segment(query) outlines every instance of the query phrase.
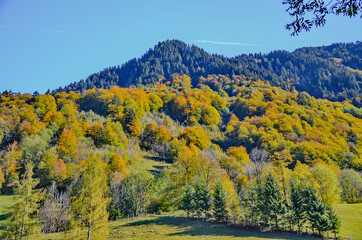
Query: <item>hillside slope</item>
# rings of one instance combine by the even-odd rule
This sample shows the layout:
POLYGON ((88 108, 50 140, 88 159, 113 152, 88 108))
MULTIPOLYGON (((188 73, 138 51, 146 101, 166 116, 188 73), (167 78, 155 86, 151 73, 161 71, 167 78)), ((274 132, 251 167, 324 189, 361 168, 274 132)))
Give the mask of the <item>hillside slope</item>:
POLYGON ((278 50, 267 54, 243 54, 232 58, 228 58, 218 55, 212 55, 193 45, 191 46, 177 40, 167 40, 158 44, 138 59, 134 58, 121 66, 110 67, 92 75, 83 80, 55 90, 53 92, 68 91, 82 92, 93 87, 108 89, 113 86, 127 87, 133 85, 156 83, 163 79, 168 79, 171 75, 176 73, 189 75, 192 79, 193 86, 197 85, 201 76, 205 77, 212 74, 235 75, 241 75, 255 80, 259 79, 270 82, 274 86, 279 86, 287 90, 295 89, 299 91, 305 91, 317 98, 324 98, 334 101, 352 100, 356 106, 361 106, 362 90, 362 42, 333 44, 325 47, 307 47, 298 49, 292 52, 278 50))

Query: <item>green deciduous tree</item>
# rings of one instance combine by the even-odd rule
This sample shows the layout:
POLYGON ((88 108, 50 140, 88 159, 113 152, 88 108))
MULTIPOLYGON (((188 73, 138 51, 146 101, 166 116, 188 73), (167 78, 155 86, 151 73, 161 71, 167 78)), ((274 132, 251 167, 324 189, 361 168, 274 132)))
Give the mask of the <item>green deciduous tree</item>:
POLYGON ((339 196, 340 191, 339 182, 336 174, 330 167, 330 166, 322 164, 318 164, 311 170, 312 176, 315 181, 317 184, 316 188, 317 188, 318 193, 320 196, 325 205, 332 204, 338 202, 340 198, 340 194, 339 196))
POLYGON ((362 197, 362 178, 359 173, 352 169, 343 169, 339 175, 339 179, 341 187, 342 192, 341 195, 342 200, 347 202, 348 203, 352 203, 356 201, 362 197))
POLYGON ((153 176, 149 174, 142 174, 134 174, 129 176, 123 180, 121 193, 122 197, 121 202, 121 210, 125 216, 137 216, 141 212, 145 211, 146 207, 149 202, 150 193, 152 185, 152 180, 153 176))

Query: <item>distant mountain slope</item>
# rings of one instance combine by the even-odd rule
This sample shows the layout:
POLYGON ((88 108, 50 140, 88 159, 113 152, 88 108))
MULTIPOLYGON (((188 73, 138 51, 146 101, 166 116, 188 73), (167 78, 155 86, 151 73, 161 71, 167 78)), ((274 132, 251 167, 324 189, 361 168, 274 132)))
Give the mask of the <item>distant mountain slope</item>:
POLYGON ((125 87, 132 85, 156 83, 163 79, 168 79, 174 73, 186 74, 190 76, 194 85, 198 83, 200 77, 212 74, 237 75, 243 75, 249 78, 268 81, 273 85, 282 87, 286 89, 295 89, 299 91, 305 91, 314 97, 342 101, 348 98, 356 105, 360 107, 362 95, 362 42, 333 44, 329 46, 317 47, 307 47, 298 49, 293 52, 281 51, 274 51, 268 54, 243 54, 233 58, 228 58, 218 55, 212 55, 193 45, 188 45, 178 40, 167 40, 156 45, 140 58, 131 60, 120 66, 111 67, 91 75, 84 80, 70 84, 65 87, 53 91, 75 91, 79 92, 96 87, 106 89, 114 85, 125 87))

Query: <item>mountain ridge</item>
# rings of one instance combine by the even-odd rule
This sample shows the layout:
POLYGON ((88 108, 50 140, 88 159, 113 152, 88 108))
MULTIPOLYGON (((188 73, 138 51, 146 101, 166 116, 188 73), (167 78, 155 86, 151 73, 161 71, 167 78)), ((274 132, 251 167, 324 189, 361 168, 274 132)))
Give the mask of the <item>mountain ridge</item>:
POLYGON ((199 78, 214 74, 229 75, 241 75, 256 80, 269 81, 272 85, 281 87, 288 90, 294 89, 307 92, 314 97, 337 101, 350 100, 357 106, 361 106, 362 90, 362 42, 350 43, 335 43, 331 45, 318 47, 307 47, 299 48, 292 52, 278 50, 265 54, 258 53, 252 54, 242 54, 231 58, 216 54, 210 54, 195 45, 189 45, 179 40, 166 40, 156 45, 139 58, 134 58, 121 65, 110 67, 91 75, 84 80, 72 83, 62 88, 54 89, 53 93, 64 91, 70 91, 83 92, 88 89, 97 88, 108 89, 112 86, 128 87, 132 85, 144 85, 157 83, 163 79, 169 79, 171 75, 176 73, 190 75, 194 87, 198 84, 199 78))

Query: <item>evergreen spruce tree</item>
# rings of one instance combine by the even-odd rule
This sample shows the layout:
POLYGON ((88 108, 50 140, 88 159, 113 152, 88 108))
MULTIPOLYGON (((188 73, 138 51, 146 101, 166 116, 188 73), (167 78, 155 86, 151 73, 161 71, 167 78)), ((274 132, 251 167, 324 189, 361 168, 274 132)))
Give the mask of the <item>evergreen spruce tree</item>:
MULTIPOLYGON (((90 155, 86 166, 82 175, 82 186, 78 194, 74 196, 72 205, 73 217, 75 220, 76 230, 87 229, 87 239, 105 239, 109 231, 108 228, 108 215, 107 211, 108 199, 106 196, 107 192, 107 184, 104 172, 103 163, 99 156, 94 155, 90 155)), ((75 234, 79 234, 78 230, 75 234)))
POLYGON ((16 198, 10 212, 10 218, 12 234, 15 235, 15 239, 23 240, 24 236, 28 235, 32 227, 35 223, 34 218, 34 214, 38 213, 39 203, 45 195, 41 189, 34 189, 38 184, 40 180, 36 178, 33 178, 33 163, 29 162, 25 167, 26 170, 22 178, 18 184, 15 190, 15 194, 16 198))
POLYGON ((307 219, 305 204, 304 205, 303 191, 302 186, 295 185, 297 184, 293 182, 291 182, 291 191, 290 195, 291 211, 291 215, 293 223, 297 225, 299 233, 301 230, 303 224, 307 219))
POLYGON ((195 190, 194 197, 195 205, 195 209, 197 213, 198 217, 201 217, 202 213, 204 213, 204 216, 206 220, 207 218, 209 210, 210 212, 211 206, 211 198, 209 193, 209 189, 205 182, 203 181, 197 181, 195 184, 194 188, 195 190))
POLYGON ((189 218, 190 214, 193 210, 194 208, 193 195, 191 186, 188 184, 186 184, 184 194, 181 201, 182 201, 182 206, 181 206, 183 210, 185 210, 187 214, 187 218, 189 218))
POLYGON ((324 204, 318 197, 316 191, 313 187, 309 187, 305 189, 304 199, 305 199, 306 210, 308 217, 309 222, 311 227, 314 233, 314 229, 318 230, 319 235, 328 230, 330 225, 329 221, 328 216, 326 213, 326 208, 324 204))
POLYGON ((286 212, 285 200, 283 199, 283 195, 280 189, 276 179, 271 173, 269 173, 264 182, 262 192, 262 201, 261 210, 266 219, 266 225, 269 221, 273 221, 276 229, 278 229, 280 221, 283 220, 284 215, 286 212))
POLYGON ((330 207, 327 208, 329 223, 329 229, 334 235, 335 240, 337 238, 336 236, 339 232, 340 226, 341 228, 340 220, 334 210, 330 207))
POLYGON ((250 225, 254 227, 257 222, 260 214, 260 208, 263 204, 262 203, 262 193, 261 184, 259 181, 255 181, 247 190, 247 197, 245 202, 246 204, 247 212, 247 216, 249 220, 250 218, 250 225))
POLYGON ((228 212, 226 204, 225 193, 225 192, 221 183, 220 182, 216 185, 215 189, 213 205, 213 210, 215 219, 218 221, 224 221, 228 219, 228 212))

